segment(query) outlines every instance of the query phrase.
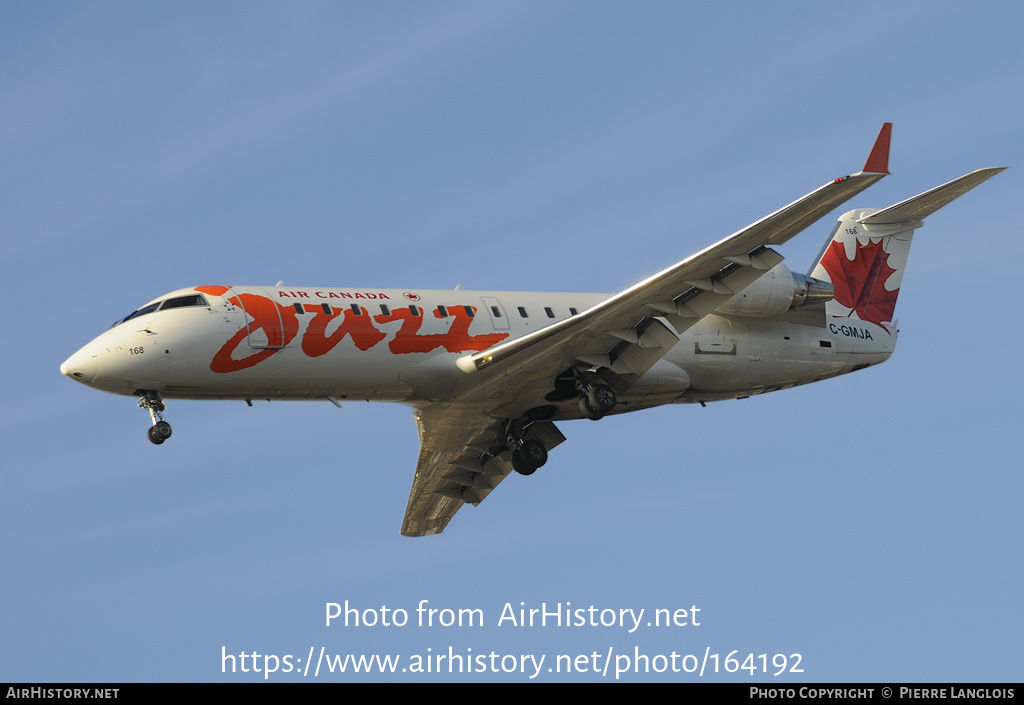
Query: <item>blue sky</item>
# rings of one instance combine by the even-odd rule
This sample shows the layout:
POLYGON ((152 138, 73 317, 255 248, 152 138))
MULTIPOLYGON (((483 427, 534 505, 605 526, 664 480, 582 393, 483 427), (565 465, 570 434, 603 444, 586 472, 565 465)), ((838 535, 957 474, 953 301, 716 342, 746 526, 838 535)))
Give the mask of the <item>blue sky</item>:
MULTIPOLYGON (((1022 611, 1019 327, 1015 321, 1023 248, 1012 219, 1022 187, 1014 167, 932 217, 916 239, 897 312, 902 335, 892 360, 858 374, 759 398, 562 424, 567 440, 534 477, 512 477, 478 508, 463 508, 442 536, 412 541, 398 534, 418 451, 415 424, 406 406, 173 401, 174 438, 158 448, 144 438, 148 419, 131 398, 95 393, 60 376, 59 363, 116 319, 167 291, 198 284, 253 284, 615 292, 840 176, 860 169, 882 122, 895 123, 889 176, 850 205, 881 208, 980 167, 1021 165, 1021 11, 1011 3, 960 2, 723 4, 574 2, 198 3, 7 3, 0 26, 1 269, 13 316, 2 358, 8 373, 0 407, 0 563, 0 681, 261 681, 264 673, 222 673, 221 650, 306 658, 311 648, 337 654, 544 654, 549 660, 536 680, 613 680, 611 675, 546 671, 558 654, 627 654, 801 654, 802 674, 705 674, 703 681, 1020 681, 1022 611), (701 608, 700 627, 498 627, 505 603, 609 609, 701 608), (346 601, 362 609, 471 608, 486 616, 481 627, 325 627, 325 603, 346 601)), ((316 680, 529 680, 519 673, 321 675, 316 680)), ((782 249, 791 268, 804 272, 832 226, 828 217, 782 249)), ((648 672, 625 680, 702 680, 697 675, 648 672)), ((315 680, 292 673, 273 673, 273 681, 315 680)))

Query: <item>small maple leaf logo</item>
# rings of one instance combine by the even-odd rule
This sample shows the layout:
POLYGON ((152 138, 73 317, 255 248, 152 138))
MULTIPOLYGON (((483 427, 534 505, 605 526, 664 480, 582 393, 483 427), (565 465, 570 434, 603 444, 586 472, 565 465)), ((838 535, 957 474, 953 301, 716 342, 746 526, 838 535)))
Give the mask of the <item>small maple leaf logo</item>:
POLYGON ((820 262, 830 275, 835 292, 835 301, 855 311, 861 320, 879 324, 893 321, 895 305, 899 293, 898 289, 887 291, 884 283, 897 271, 888 265, 888 255, 884 250, 881 242, 858 245, 852 262, 846 256, 843 242, 833 241, 820 262))
POLYGON ((421 297, 417 294, 408 292, 406 292, 402 295, 408 300, 413 301, 419 301, 421 297))

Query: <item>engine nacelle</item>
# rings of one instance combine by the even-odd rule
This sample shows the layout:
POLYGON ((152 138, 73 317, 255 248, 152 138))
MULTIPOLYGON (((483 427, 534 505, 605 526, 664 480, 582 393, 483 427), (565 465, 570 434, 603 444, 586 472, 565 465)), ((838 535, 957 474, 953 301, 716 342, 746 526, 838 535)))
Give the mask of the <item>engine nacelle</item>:
POLYGON ((756 317, 769 317, 778 315, 790 310, 834 299, 835 291, 831 284, 802 274, 791 272, 785 265, 780 263, 717 309, 718 313, 741 316, 756 317))

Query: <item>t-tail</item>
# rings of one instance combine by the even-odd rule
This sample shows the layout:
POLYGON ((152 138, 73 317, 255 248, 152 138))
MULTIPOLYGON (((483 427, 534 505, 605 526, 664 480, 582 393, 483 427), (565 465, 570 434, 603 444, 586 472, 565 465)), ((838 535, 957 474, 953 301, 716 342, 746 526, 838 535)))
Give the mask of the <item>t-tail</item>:
POLYGON ((1004 169, 1004 167, 981 169, 884 209, 861 209, 848 212, 840 218, 809 276, 832 283, 836 296, 826 304, 826 316, 857 319, 877 324, 893 332, 895 305, 898 297, 914 231, 922 225, 925 218, 1004 169))

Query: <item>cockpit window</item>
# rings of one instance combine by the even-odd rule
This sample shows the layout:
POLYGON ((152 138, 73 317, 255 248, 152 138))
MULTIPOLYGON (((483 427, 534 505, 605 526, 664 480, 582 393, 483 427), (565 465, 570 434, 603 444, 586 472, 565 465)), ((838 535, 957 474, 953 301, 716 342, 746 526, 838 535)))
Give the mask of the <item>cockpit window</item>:
POLYGON ((167 300, 160 306, 160 310, 165 310, 175 308, 193 306, 207 306, 208 304, 205 298, 199 294, 188 295, 172 298, 167 300))
POLYGON ((139 309, 130 314, 115 324, 115 326, 146 314, 156 311, 161 302, 157 302, 139 309))
POLYGON ((137 310, 115 323, 114 327, 135 318, 160 310, 166 310, 176 308, 198 306, 209 306, 207 300, 201 294, 191 294, 160 301, 148 305, 137 310))

